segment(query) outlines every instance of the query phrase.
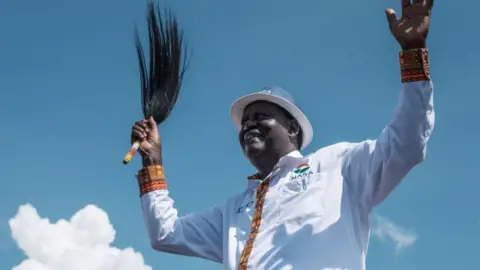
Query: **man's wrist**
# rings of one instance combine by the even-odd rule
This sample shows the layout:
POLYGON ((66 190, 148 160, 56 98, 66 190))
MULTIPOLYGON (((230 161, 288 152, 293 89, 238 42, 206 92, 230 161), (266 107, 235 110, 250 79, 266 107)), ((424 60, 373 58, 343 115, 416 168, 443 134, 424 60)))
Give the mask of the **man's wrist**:
POLYGON ((160 165, 152 165, 150 166, 146 166, 139 170, 137 178, 139 186, 140 197, 147 193, 157 190, 167 189, 167 185, 164 173, 163 167, 160 165))
POLYGON ((160 156, 144 156, 146 157, 142 157, 142 163, 143 167, 158 165, 162 165, 162 160, 160 156))
POLYGON ((427 48, 426 43, 426 41, 422 41, 424 42, 420 42, 415 44, 409 44, 405 46, 401 46, 403 51, 406 51, 416 49, 423 49, 427 48))
POLYGON ((402 83, 418 81, 423 81, 431 79, 430 74, 430 70, 428 52, 428 48, 419 48, 417 49, 404 50, 399 53, 401 73, 401 79, 402 83))

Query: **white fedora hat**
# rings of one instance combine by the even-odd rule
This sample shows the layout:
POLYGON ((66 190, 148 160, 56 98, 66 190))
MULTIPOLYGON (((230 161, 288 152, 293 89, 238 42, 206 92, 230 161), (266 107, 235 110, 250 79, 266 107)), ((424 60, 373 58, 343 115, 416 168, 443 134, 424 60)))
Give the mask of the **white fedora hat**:
POLYGON ((274 87, 267 87, 263 88, 258 92, 241 97, 234 101, 231 107, 231 116, 237 130, 240 131, 241 127, 241 122, 244 110, 250 103, 257 101, 265 101, 273 103, 281 107, 290 113, 298 122, 302 131, 302 144, 300 149, 305 149, 311 141, 313 137, 313 129, 311 124, 307 117, 295 103, 293 97, 288 92, 281 88, 276 86, 274 87))

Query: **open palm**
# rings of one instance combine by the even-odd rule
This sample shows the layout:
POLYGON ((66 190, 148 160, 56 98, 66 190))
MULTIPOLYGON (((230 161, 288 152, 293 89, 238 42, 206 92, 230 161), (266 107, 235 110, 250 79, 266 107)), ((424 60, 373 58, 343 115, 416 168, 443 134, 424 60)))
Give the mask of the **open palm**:
POLYGON ((402 15, 398 20, 394 9, 387 9, 386 11, 387 17, 392 35, 396 38, 397 41, 404 50, 420 48, 426 48, 426 40, 428 33, 434 0, 413 0, 413 4, 411 0, 401 0, 402 8, 402 15))

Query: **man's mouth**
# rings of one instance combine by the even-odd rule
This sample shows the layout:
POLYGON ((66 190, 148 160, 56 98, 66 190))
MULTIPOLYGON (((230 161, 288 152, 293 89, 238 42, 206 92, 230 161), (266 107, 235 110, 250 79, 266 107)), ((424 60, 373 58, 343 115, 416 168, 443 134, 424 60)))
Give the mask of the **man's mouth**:
POLYGON ((257 130, 250 130, 246 132, 245 131, 243 138, 244 142, 248 144, 256 141, 262 138, 262 137, 261 133, 257 130))

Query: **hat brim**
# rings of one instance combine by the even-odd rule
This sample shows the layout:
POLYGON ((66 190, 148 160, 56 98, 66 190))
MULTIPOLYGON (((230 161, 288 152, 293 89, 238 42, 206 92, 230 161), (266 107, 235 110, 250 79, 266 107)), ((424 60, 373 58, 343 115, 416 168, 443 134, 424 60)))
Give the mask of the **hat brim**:
POLYGON ((237 130, 240 131, 241 127, 241 123, 244 111, 247 106, 253 102, 258 101, 265 101, 273 103, 281 107, 290 113, 298 122, 302 131, 302 144, 300 149, 303 149, 309 145, 312 140, 313 136, 313 128, 310 122, 304 113, 292 103, 284 99, 277 96, 272 95, 265 93, 254 93, 239 98, 232 103, 231 110, 231 117, 234 124, 237 130))

